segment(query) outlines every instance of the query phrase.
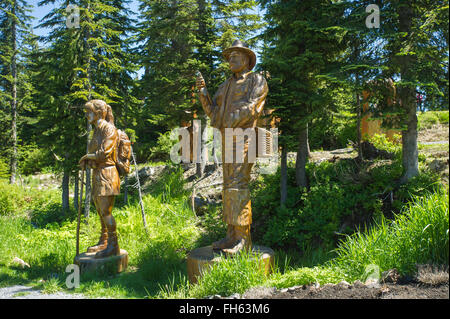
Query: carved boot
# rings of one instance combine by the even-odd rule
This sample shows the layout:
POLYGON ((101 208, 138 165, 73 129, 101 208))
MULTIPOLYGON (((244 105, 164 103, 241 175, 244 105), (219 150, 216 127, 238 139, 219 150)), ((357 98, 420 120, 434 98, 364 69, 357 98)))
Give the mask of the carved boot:
POLYGON ((234 226, 234 245, 231 247, 222 250, 226 253, 229 254, 235 254, 243 250, 247 250, 251 249, 251 244, 250 225, 246 225, 248 226, 234 226))
POLYGON ((104 258, 106 257, 120 255, 120 249, 118 243, 117 234, 114 230, 114 232, 108 232, 108 234, 107 247, 104 249, 96 253, 95 258, 104 258))
POLYGON ((233 234, 233 227, 232 225, 228 225, 226 237, 218 241, 212 243, 212 246, 214 250, 221 250, 223 249, 232 247, 235 240, 234 241, 233 234))
POLYGON ((102 232, 99 240, 97 244, 93 246, 90 246, 87 250, 88 253, 91 253, 100 251, 106 248, 107 246, 108 235, 107 231, 102 229, 102 232))

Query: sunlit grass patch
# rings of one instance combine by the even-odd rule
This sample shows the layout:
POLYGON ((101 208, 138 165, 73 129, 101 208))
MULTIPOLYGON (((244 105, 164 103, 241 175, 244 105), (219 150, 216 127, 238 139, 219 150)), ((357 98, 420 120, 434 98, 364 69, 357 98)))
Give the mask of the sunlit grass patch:
POLYGON ((276 273, 271 276, 266 285, 277 287, 275 288, 284 288, 301 285, 307 285, 317 283, 321 284, 330 283, 338 283, 344 280, 349 280, 349 278, 342 269, 336 267, 318 266, 313 267, 303 267, 289 270, 284 273, 276 273))
POLYGON ((242 293, 251 287, 263 285, 266 281, 265 269, 259 257, 249 252, 244 251, 232 257, 224 258, 218 263, 213 264, 210 269, 205 271, 196 285, 192 286, 189 295, 195 298, 201 298, 207 296, 216 294, 226 296, 236 293, 242 293))
POLYGON ((362 275, 366 266, 372 264, 378 266, 381 271, 396 268, 403 274, 413 274, 416 270, 416 264, 434 263, 448 265, 449 251, 449 211, 448 194, 445 190, 441 189, 422 197, 416 197, 397 215, 393 221, 382 219, 374 226, 363 232, 358 232, 341 242, 337 250, 338 257, 333 261, 334 265, 344 268, 348 274, 357 277, 362 275))

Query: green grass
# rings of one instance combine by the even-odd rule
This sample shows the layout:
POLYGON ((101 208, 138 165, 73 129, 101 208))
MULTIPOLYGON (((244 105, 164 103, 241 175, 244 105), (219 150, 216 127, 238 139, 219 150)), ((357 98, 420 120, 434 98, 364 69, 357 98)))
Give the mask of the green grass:
MULTIPOLYGON (((129 204, 125 206, 116 206, 113 211, 118 227, 120 247, 129 252, 129 267, 126 272, 113 276, 90 274, 82 275, 79 289, 68 290, 65 286, 65 267, 72 263, 75 252, 76 213, 72 211, 65 218, 57 218, 55 206, 60 201, 60 192, 56 190, 39 191, 31 189, 25 190, 19 187, 3 184, 5 191, 15 193, 15 201, 26 203, 25 197, 33 198, 28 205, 10 205, 16 209, 0 216, 0 248, 3 253, 0 257, 0 286, 7 286, 17 284, 28 284, 47 293, 60 291, 82 293, 90 297, 129 298, 201 298, 212 294, 229 295, 236 292, 242 293, 252 286, 273 285, 281 287, 296 282, 307 282, 317 277, 322 282, 327 276, 322 269, 317 276, 300 274, 295 270, 298 264, 312 265, 322 262, 324 253, 311 252, 299 259, 294 253, 277 252, 276 265, 271 276, 266 277, 256 259, 244 253, 215 265, 205 274, 197 285, 190 285, 187 280, 186 265, 186 253, 212 239, 211 234, 203 234, 202 230, 196 226, 198 220, 188 207, 186 194, 179 185, 179 174, 169 174, 159 183, 154 184, 144 198, 149 235, 143 228, 140 207, 135 196, 131 191, 129 204), (12 264, 12 260, 16 256, 29 263, 32 267, 23 269, 12 264), (32 227, 31 220, 36 221, 37 227, 32 227), (32 207, 33 203, 41 208, 32 207)), ((93 210, 87 224, 82 223, 80 234, 80 250, 83 251, 97 240, 100 227, 98 218, 93 210)), ((310 271, 305 267, 303 273, 313 274, 317 269, 310 271)), ((332 272, 328 272, 331 278, 335 278, 332 272)))
MULTIPOLYGON (((334 252, 322 249, 301 251, 297 249, 276 251, 275 266, 271 275, 265 276, 257 259, 250 255, 243 253, 234 258, 227 258, 211 267, 196 285, 190 285, 187 280, 186 257, 189 251, 212 241, 222 235, 223 228, 216 225, 213 215, 221 212, 215 208, 205 214, 208 227, 217 231, 212 235, 199 227, 199 219, 189 208, 188 193, 183 189, 182 170, 175 170, 163 175, 161 180, 149 186, 143 198, 148 226, 148 235, 144 229, 139 203, 135 191, 131 190, 128 205, 119 205, 122 201, 118 198, 113 214, 117 222, 120 246, 129 252, 129 267, 125 272, 113 276, 102 274, 83 274, 79 288, 68 290, 65 285, 67 265, 72 264, 75 253, 76 212, 72 210, 65 215, 60 212, 60 190, 40 190, 9 185, 6 181, 0 181, 0 273, 0 287, 17 284, 28 285, 48 293, 60 291, 82 293, 89 297, 128 298, 201 298, 216 294, 226 296, 235 293, 242 293, 253 286, 264 286, 281 288, 314 283, 333 283, 363 279, 367 265, 377 265, 381 271, 396 267, 403 274, 413 274, 417 263, 448 264, 449 234, 448 193, 440 188, 431 193, 424 193, 421 180, 414 182, 417 187, 408 187, 408 191, 418 189, 411 203, 407 204, 394 219, 379 218, 377 224, 345 238, 334 252), (23 269, 11 263, 15 256, 29 263, 31 267, 23 269)), ((80 250, 84 251, 98 239, 100 224, 93 208, 90 218, 81 224, 80 239, 80 250)))
POLYGON ((16 297, 21 297, 26 296, 30 294, 31 293, 27 291, 25 292, 19 292, 13 295, 14 299, 16 297))
MULTIPOLYGON (((194 247, 201 234, 196 226, 197 220, 187 203, 185 196, 178 190, 182 184, 173 177, 165 185, 164 189, 145 195, 144 202, 148 227, 148 236, 144 228, 139 204, 136 197, 131 194, 130 204, 125 206, 116 206, 112 211, 117 223, 120 248, 129 252, 129 270, 113 277, 82 275, 80 288, 75 291, 95 297, 101 296, 138 298, 158 296, 160 286, 169 283, 174 274, 186 274, 185 263, 186 253, 194 247)), ((26 190, 2 182, 3 191, 10 195, 3 198, 10 210, 2 212, 0 219, 0 286, 6 286, 16 284, 30 284, 51 292, 57 289, 65 289, 66 266, 73 263, 76 239, 76 215, 73 210, 65 218, 58 218, 54 212, 59 204, 60 191, 50 191, 26 190), (21 269, 12 264, 13 257, 18 257, 30 264, 30 268, 21 269), (34 228, 31 223, 32 219, 39 221, 34 228), (28 204, 27 200, 37 205, 33 208, 28 204)), ((98 239, 100 227, 95 211, 91 211, 91 216, 87 222, 81 224, 80 239, 80 251, 84 251, 98 239)))
POLYGON ((264 272, 264 267, 258 258, 250 253, 243 252, 232 258, 226 258, 219 263, 213 265, 210 270, 201 277, 198 284, 194 286, 190 293, 191 296, 195 298, 200 298, 205 296, 218 294, 224 296, 228 296, 234 293, 243 293, 251 287, 263 285, 266 280, 264 272))
POLYGON ((428 111, 426 112, 418 113, 418 128, 420 129, 429 128, 437 124, 449 124, 449 111, 428 111))
POLYGON ((62 285, 62 284, 59 279, 55 278, 51 278, 48 280, 43 282, 42 284, 37 286, 36 288, 42 288, 42 293, 47 294, 53 294, 62 290, 63 290, 62 285))
POLYGON ((337 267, 323 266, 316 266, 314 267, 302 267, 294 269, 291 269, 285 272, 275 272, 267 281, 266 285, 278 288, 285 288, 300 285, 306 285, 314 283, 318 283, 322 285, 326 283, 338 283, 344 280, 349 280, 349 278, 343 270, 337 267))
POLYGON ((449 151, 449 143, 435 144, 426 144, 418 143, 418 150, 421 151, 449 151))
POLYGON ((392 221, 383 218, 374 226, 363 232, 358 232, 344 240, 337 249, 338 257, 330 263, 335 266, 346 270, 347 274, 354 278, 360 277, 368 265, 377 265, 383 271, 393 268, 397 268, 401 274, 413 274, 416 270, 416 265, 429 263, 438 264, 448 264, 449 252, 449 214, 448 193, 442 189, 422 197, 416 197, 392 221))
POLYGON ((159 297, 164 298, 203 298, 207 296, 215 295, 228 296, 234 293, 242 293, 251 287, 260 286, 267 282, 267 278, 264 272, 264 267, 256 256, 250 253, 242 252, 235 257, 223 257, 221 261, 212 265, 209 269, 205 269, 202 276, 199 280, 197 284, 193 285, 189 284, 186 278, 179 278, 179 284, 175 285, 175 278, 171 281, 169 285, 163 286, 159 297))

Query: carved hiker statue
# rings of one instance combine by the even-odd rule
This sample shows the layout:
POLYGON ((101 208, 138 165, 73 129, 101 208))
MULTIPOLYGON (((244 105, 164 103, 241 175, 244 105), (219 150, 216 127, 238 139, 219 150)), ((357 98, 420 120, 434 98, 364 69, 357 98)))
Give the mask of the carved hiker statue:
POLYGON ((197 76, 196 85, 200 92, 200 100, 206 114, 210 117, 212 126, 220 130, 222 134, 223 191, 223 219, 227 226, 227 233, 225 238, 213 243, 213 249, 232 254, 244 249, 251 248, 250 228, 252 221, 250 194, 248 185, 253 164, 249 159, 249 139, 244 140, 244 160, 242 164, 234 160, 230 163, 225 163, 225 152, 230 151, 236 152, 236 138, 232 139, 232 149, 225 150, 225 128, 255 128, 258 118, 262 112, 268 90, 267 82, 262 75, 251 71, 256 63, 256 54, 242 42, 236 39, 231 47, 224 50, 223 55, 228 62, 233 75, 223 83, 219 87, 213 98, 208 94, 204 80, 200 73, 197 76))
POLYGON ((102 258, 121 254, 120 253, 116 229, 116 223, 112 213, 115 198, 120 192, 120 179, 119 175, 127 174, 129 170, 129 161, 131 154, 131 144, 126 134, 115 127, 114 120, 111 107, 105 101, 99 100, 90 100, 84 106, 85 113, 89 123, 95 127, 92 139, 88 146, 88 153, 80 159, 79 164, 83 169, 87 166, 93 168, 92 181, 92 197, 97 211, 100 217, 101 227, 101 233, 100 238, 97 244, 88 248, 87 252, 92 253, 96 252, 95 258, 102 258))

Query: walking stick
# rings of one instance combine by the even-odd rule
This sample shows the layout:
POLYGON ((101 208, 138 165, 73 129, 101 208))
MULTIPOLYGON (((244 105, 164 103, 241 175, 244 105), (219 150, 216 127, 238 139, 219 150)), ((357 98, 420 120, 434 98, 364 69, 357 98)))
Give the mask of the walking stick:
POLYGON ((81 172, 81 188, 79 201, 78 210, 77 226, 76 237, 76 256, 80 255, 79 254, 79 235, 80 229, 81 211, 82 203, 84 179, 84 174, 85 168, 83 168, 81 172))

